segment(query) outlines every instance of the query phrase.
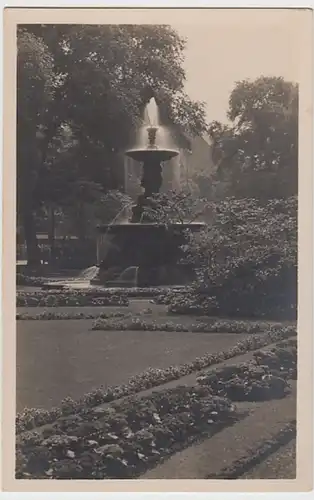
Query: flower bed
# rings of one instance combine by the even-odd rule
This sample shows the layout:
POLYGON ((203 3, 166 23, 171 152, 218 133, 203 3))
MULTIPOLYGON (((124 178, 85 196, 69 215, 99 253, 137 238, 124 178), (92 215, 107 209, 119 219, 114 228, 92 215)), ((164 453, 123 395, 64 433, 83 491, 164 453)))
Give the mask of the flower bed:
POLYGON ((203 373, 197 378, 198 383, 209 388, 213 394, 223 397, 227 397, 234 401, 254 401, 281 398, 290 392, 289 379, 296 379, 297 369, 297 350, 295 345, 291 344, 279 344, 277 346, 267 351, 259 351, 253 354, 253 360, 248 363, 244 363, 226 366, 222 368, 203 373))
POLYGON ((153 311, 149 308, 147 308, 138 313, 125 312, 117 311, 105 312, 101 312, 97 315, 84 312, 56 312, 53 310, 44 310, 43 312, 37 313, 32 314, 32 313, 25 312, 16 313, 16 320, 76 320, 83 319, 81 320, 100 319, 108 319, 112 321, 114 319, 121 319, 126 320, 134 317, 135 316, 139 317, 144 316, 151 315, 153 311))
MULTIPOLYGON (((53 284, 63 286, 64 288, 56 288, 52 290, 44 288, 39 291, 35 290, 27 293, 30 295, 58 294, 73 294, 77 293, 101 295, 101 296, 114 294, 117 295, 121 294, 129 297, 154 298, 165 295, 169 293, 174 294, 178 293, 182 288, 168 287, 147 287, 143 288, 139 287, 113 287, 107 288, 100 286, 91 285, 80 288, 67 287, 64 281, 58 278, 55 278, 51 280, 53 284)), ((47 284, 47 278, 37 277, 28 277, 26 276, 18 280, 17 285, 34 286, 38 287, 47 284)), ((76 283, 79 285, 80 281, 76 278, 66 278, 66 282, 76 283)), ((21 291, 20 293, 25 293, 21 291)))
MULTIPOLYGON (((83 312, 73 313, 65 313, 46 310, 38 314, 22 313, 16 313, 16 320, 76 320, 80 319, 84 320, 95 319, 95 315, 83 312)), ((103 319, 106 318, 127 318, 132 316, 132 313, 125 313, 118 311, 114 312, 101 312, 98 317, 103 319)))
POLYGON ((125 321, 111 321, 108 319, 97 318, 94 323, 92 328, 93 330, 116 331, 159 331, 182 332, 225 333, 237 333, 241 334, 245 333, 252 334, 257 333, 276 328, 281 328, 281 323, 273 323, 261 321, 254 322, 250 321, 224 320, 216 320, 204 322, 200 321, 188 325, 170 321, 164 323, 160 323, 156 321, 148 321, 139 317, 133 317, 132 319, 125 321))
POLYGON ((16 307, 49 307, 72 306, 127 306, 129 302, 126 296, 113 291, 87 289, 85 290, 69 290, 49 292, 39 291, 41 292, 18 292, 16 302, 16 307))
POLYGON ((29 276, 21 274, 22 273, 17 273, 16 276, 16 284, 22 286, 36 286, 34 287, 42 286, 47 280, 46 278, 33 276, 29 276))
POLYGON ((257 365, 260 366, 267 367, 269 371, 275 375, 279 375, 282 377, 294 380, 297 380, 297 340, 292 339, 280 343, 275 347, 271 349, 259 351, 254 354, 254 358, 257 365))
POLYGON ((62 402, 61 407, 49 410, 39 409, 26 409, 16 417, 16 431, 21 432, 46 424, 53 422, 63 415, 68 415, 72 413, 80 414, 88 408, 92 408, 102 404, 108 402, 137 393, 146 389, 153 388, 173 380, 177 380, 186 375, 196 372, 205 368, 242 354, 259 349, 271 343, 291 337, 296 335, 296 329, 292 327, 271 328, 263 334, 257 335, 253 335, 246 339, 238 342, 234 346, 227 350, 216 353, 206 353, 202 356, 197 358, 189 363, 175 366, 171 366, 166 369, 158 369, 152 368, 131 378, 128 383, 121 385, 106 388, 102 387, 84 395, 80 400, 76 401, 68 398, 62 402))
POLYGON ((209 436, 219 429, 229 424, 238 417, 231 402, 223 398, 212 397, 208 390, 200 387, 180 387, 153 394, 149 397, 128 399, 107 409, 90 410, 80 416, 71 416, 60 420, 42 432, 29 432, 17 437, 16 450, 16 479, 79 479, 128 478, 136 477, 166 457, 184 447, 203 435, 209 436))

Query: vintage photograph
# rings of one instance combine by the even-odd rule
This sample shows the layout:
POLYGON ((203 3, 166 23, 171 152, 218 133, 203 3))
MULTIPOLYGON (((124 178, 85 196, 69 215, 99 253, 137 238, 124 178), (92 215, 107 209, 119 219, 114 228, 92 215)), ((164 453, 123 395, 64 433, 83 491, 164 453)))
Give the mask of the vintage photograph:
POLYGON ((240 9, 227 16, 227 11, 204 9, 204 23, 179 22, 174 12, 162 22, 141 23, 98 23, 63 23, 19 23, 16 30, 16 365, 15 480, 192 479, 296 479, 297 418, 296 413, 297 380, 298 158, 300 58, 300 11, 240 9))

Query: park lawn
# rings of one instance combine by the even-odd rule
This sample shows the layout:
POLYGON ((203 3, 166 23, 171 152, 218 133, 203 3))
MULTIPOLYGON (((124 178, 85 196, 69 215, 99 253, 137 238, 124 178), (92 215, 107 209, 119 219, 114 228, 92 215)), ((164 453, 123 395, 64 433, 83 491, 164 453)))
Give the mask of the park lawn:
POLYGON ((70 320, 48 321, 17 321, 17 379, 16 384, 17 412, 27 407, 38 407, 49 408, 59 405, 62 399, 69 396, 76 400, 96 387, 126 383, 133 376, 151 367, 158 368, 166 368, 170 365, 185 363, 207 352, 217 352, 231 347, 246 336, 245 334, 198 334, 186 332, 120 331, 91 331, 93 320, 70 320))

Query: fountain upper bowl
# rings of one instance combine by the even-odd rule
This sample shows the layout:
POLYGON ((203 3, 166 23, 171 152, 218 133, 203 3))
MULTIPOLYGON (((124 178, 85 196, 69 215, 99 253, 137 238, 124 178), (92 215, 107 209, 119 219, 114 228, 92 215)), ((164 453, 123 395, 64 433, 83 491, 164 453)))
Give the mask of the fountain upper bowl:
POLYGON ((175 157, 179 155, 179 151, 172 149, 168 149, 156 147, 154 148, 149 147, 141 149, 136 149, 126 150, 125 154, 135 160, 141 162, 145 162, 153 159, 156 161, 161 162, 168 161, 175 157))

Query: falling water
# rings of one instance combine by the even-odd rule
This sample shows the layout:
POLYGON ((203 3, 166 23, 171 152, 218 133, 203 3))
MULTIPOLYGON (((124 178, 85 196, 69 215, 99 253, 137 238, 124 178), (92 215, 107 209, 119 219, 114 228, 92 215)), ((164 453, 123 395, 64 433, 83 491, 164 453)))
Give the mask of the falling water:
POLYGON ((126 268, 115 281, 116 284, 118 284, 122 281, 124 285, 127 284, 131 286, 136 287, 138 286, 138 277, 139 267, 137 266, 131 266, 127 268, 126 268))
POLYGON ((121 208, 121 209, 111 221, 108 226, 105 232, 102 236, 102 248, 101 252, 102 254, 102 258, 105 258, 113 244, 111 240, 112 239, 109 233, 111 226, 115 224, 128 224, 129 222, 130 214, 126 213, 126 211, 130 210, 133 204, 133 200, 132 202, 125 205, 121 208))
POLYGON ((109 230, 111 225, 115 224, 122 224, 127 223, 129 219, 128 214, 125 214, 125 212, 131 208, 133 204, 133 200, 132 202, 125 205, 124 205, 114 218, 112 220, 108 226, 108 228, 107 233, 109 230), (122 216, 123 214, 123 218, 122 216))
POLYGON ((82 271, 76 279, 79 281, 89 281, 94 279, 97 275, 99 271, 99 270, 98 266, 92 266, 82 271))
MULTIPOLYGON (((127 216, 121 217, 124 212, 132 206, 132 203, 128 203, 122 207, 122 208, 112 220, 108 226, 107 230, 103 237, 106 242, 107 239, 107 251, 109 250, 110 242, 108 237, 108 233, 112 224, 119 223, 120 224, 129 222, 127 216)), ((90 281, 96 278, 96 277, 99 272, 99 266, 91 266, 81 272, 77 278, 75 278, 75 281, 90 281)))

